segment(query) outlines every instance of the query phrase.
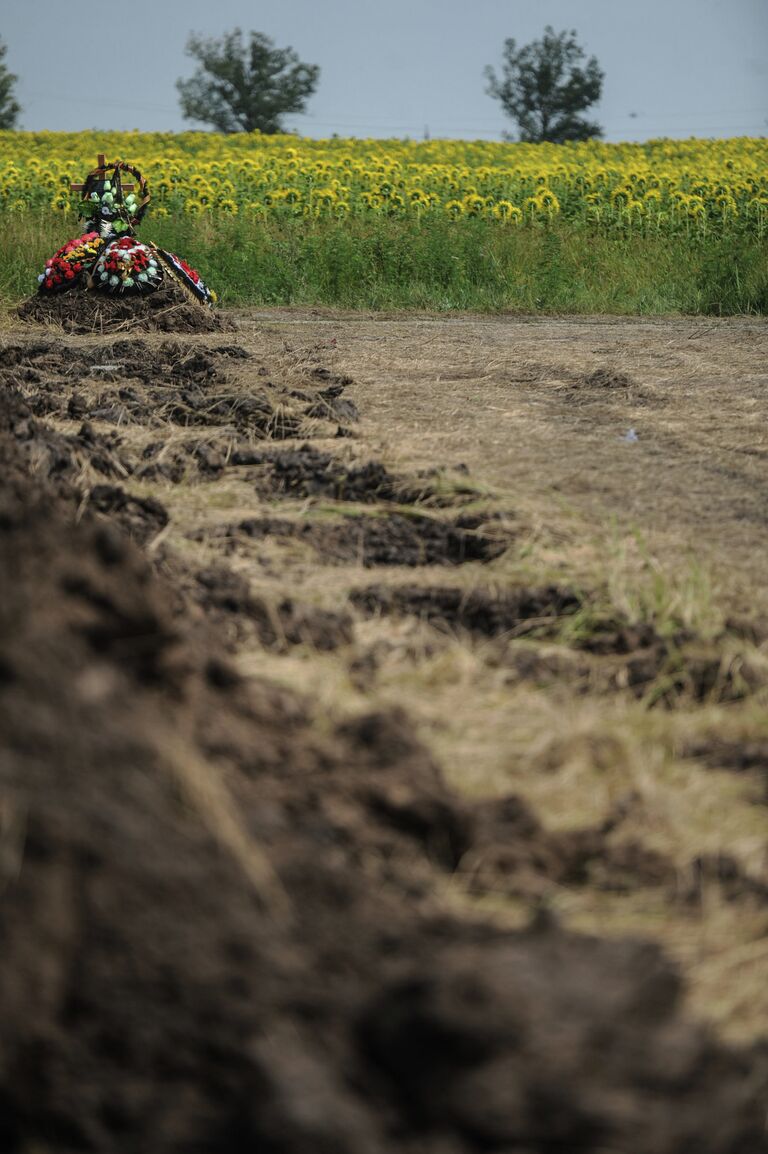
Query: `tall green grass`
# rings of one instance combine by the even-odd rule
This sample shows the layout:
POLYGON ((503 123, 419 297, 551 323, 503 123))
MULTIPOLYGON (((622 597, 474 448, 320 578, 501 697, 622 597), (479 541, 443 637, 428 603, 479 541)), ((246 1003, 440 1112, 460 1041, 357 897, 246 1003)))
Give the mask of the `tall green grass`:
MULTIPOLYGON (((768 242, 742 233, 717 237, 696 234, 644 235, 630 231, 604 232, 556 220, 544 227, 507 227, 480 219, 449 220, 437 219, 409 220, 387 218, 335 220, 269 219, 255 223, 232 217, 146 220, 141 235, 185 257, 217 292, 223 305, 324 305, 358 309, 396 309, 510 311, 545 313, 652 315, 675 313, 727 315, 768 312, 768 242)), ((36 290, 36 278, 47 256, 81 229, 78 223, 63 214, 31 211, 0 215, 0 298, 11 304, 36 290)))

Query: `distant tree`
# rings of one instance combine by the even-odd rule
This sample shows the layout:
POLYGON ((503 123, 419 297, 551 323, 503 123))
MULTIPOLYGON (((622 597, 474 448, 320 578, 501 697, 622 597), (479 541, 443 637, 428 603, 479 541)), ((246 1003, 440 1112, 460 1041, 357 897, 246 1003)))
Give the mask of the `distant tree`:
POLYGON ((247 45, 239 27, 219 39, 204 39, 192 33, 186 45, 186 52, 200 63, 191 79, 178 79, 177 84, 183 117, 209 124, 223 133, 259 131, 269 135, 282 131, 281 117, 285 114, 305 111, 306 100, 315 90, 319 76, 319 66, 303 64, 292 48, 278 49, 268 36, 251 31, 247 45))
POLYGON ((588 140, 602 135, 601 127, 579 115, 600 98, 604 76, 594 55, 588 59, 584 67, 579 66, 586 55, 577 42, 575 31, 555 33, 553 27, 548 25, 542 38, 518 49, 515 39, 507 39, 504 46, 502 76, 500 80, 491 66, 485 69, 489 95, 499 100, 504 110, 519 126, 519 140, 527 142, 556 142, 588 140))
POLYGON ((0 129, 6 130, 15 128, 21 107, 14 98, 14 85, 19 77, 9 72, 4 62, 8 47, 0 39, 0 129))

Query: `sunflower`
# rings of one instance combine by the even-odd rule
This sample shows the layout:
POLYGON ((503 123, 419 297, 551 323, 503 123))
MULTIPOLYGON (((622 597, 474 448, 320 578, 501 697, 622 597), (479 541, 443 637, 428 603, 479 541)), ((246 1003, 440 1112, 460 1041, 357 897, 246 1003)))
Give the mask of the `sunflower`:
POLYGON ((506 223, 520 224, 523 218, 522 210, 507 200, 501 200, 493 207, 493 214, 494 218, 506 223))
POLYGON ((463 198, 463 201, 466 213, 471 216, 478 216, 482 214, 485 207, 484 198, 476 193, 470 193, 463 198))
POLYGON ((729 193, 723 192, 715 198, 715 204, 718 210, 725 216, 738 216, 738 207, 734 198, 729 193))
POLYGON ((536 198, 543 209, 550 214, 560 213, 560 203, 554 192, 551 189, 547 188, 542 190, 538 193, 536 198))

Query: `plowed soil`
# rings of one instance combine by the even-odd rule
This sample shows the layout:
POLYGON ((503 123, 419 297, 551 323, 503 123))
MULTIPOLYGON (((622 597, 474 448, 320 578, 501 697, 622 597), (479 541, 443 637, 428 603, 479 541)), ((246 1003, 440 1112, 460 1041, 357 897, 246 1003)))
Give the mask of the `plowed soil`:
POLYGON ((0 1146, 11 1153, 264 1150, 280 1154, 577 1154, 757 1154, 768 1149, 768 856, 766 852, 768 597, 765 591, 766 329, 764 322, 371 318, 291 312, 225 315, 226 332, 144 331, 79 335, 13 319, 0 334, 0 1146))

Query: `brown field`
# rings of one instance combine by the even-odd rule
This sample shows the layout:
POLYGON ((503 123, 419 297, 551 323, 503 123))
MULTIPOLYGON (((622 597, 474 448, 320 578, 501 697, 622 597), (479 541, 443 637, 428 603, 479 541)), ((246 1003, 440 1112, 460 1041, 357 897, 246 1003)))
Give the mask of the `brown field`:
MULTIPOLYGON (((227 940, 238 938, 256 894, 267 975, 296 970, 309 1009, 297 1028, 288 978, 248 1004, 277 1021, 252 1050, 269 1073, 270 1131, 246 1131, 285 1151, 595 1150, 613 1154, 673 1153, 691 1136, 703 1154, 764 1150, 748 1121, 759 1097, 743 1070, 764 1070, 768 1017, 768 535, 768 329, 764 321, 387 317, 253 309, 234 313, 233 331, 183 334, 125 331, 80 336, 9 320, 2 333, 2 380, 21 404, 1 425, 15 446, 5 458, 60 519, 12 553, 6 623, 27 622, 24 649, 52 669, 39 716, 20 697, 10 710, 13 757, 27 758, 32 730, 51 735, 35 767, 77 734, 70 770, 31 802, 19 780, 0 801, 0 848, 25 860, 16 814, 40 811, 65 848, 34 875, 14 926, 50 922, 53 907, 69 909, 79 858, 45 806, 60 791, 65 811, 85 774, 108 762, 167 766, 180 815, 154 829, 153 774, 124 801, 138 815, 129 835, 118 812, 124 777, 89 787, 72 820, 105 874, 102 888, 23 947, 68 959, 9 985, 16 1003, 50 1005, 37 1032, 62 1035, 54 989, 80 960, 86 1023, 110 1017, 110 965, 129 1010, 145 1014, 150 980, 139 995, 103 943, 112 934, 137 955, 203 891, 204 925, 176 934, 166 956, 179 990, 208 990, 206 975, 248 982, 248 966, 220 974, 209 945, 228 906, 227 940), (527 1063, 541 1062, 561 1089, 591 1055, 593 1027, 623 1073, 594 1073, 600 1138, 529 1122, 505 1130, 507 1066, 433 1076, 401 1073, 413 1046, 424 1044, 423 1063, 506 1012, 487 951, 522 948, 538 932, 558 937, 558 957, 525 958, 516 997, 548 1006, 527 1063), (444 983, 414 1027, 390 986, 407 962, 444 983), (647 1074, 626 1057, 638 1040, 612 1037, 613 1020, 633 1017, 666 1106, 647 1121, 647 1074), (88 551, 105 525, 139 545, 97 578, 88 551), (486 975, 489 1016, 470 1027, 456 982, 469 972, 486 975), (144 905, 134 941, 119 918, 136 885, 161 894, 155 922, 144 905), (639 940, 657 944, 683 976, 680 1000, 638 992, 674 972, 639 940), (338 1021, 357 1020, 378 1075, 363 1074, 338 1021), (310 1086, 306 1126, 274 1105, 297 1081, 310 1086), (402 1078, 411 1133, 378 1078, 402 1078), (227 858, 183 875, 186 852, 208 863, 210 837, 227 858), (85 926, 104 955, 101 973, 81 940, 85 926), (89 607, 56 609, 62 588, 89 607), (138 881, 124 863, 149 854, 138 881), (359 1094, 381 1114, 360 1114, 359 1094), (684 1096, 691 1130, 677 1121, 684 1096)), ((50 1136, 66 1123, 69 1148, 124 1149, 107 1119, 80 1125, 93 1103, 76 1097, 39 1131, 18 1120, 15 1149, 60 1149, 50 1136)), ((215 1114, 198 1083, 217 1101, 237 1098, 238 1072, 216 1090, 217 1060, 209 1061, 184 1106, 197 1119, 215 1114)), ((121 1105, 132 1127, 151 1098, 145 1088, 121 1105)), ((89 1057, 76 1076, 98 1085, 103 1058, 89 1057)), ((241 1010, 207 1008, 214 1032, 241 1010)), ((164 1138, 157 1149, 216 1149, 164 1138)), ((3 521, 18 535, 38 514, 3 521)), ((0 1084, 21 1119, 25 1105, 0 1084)))

